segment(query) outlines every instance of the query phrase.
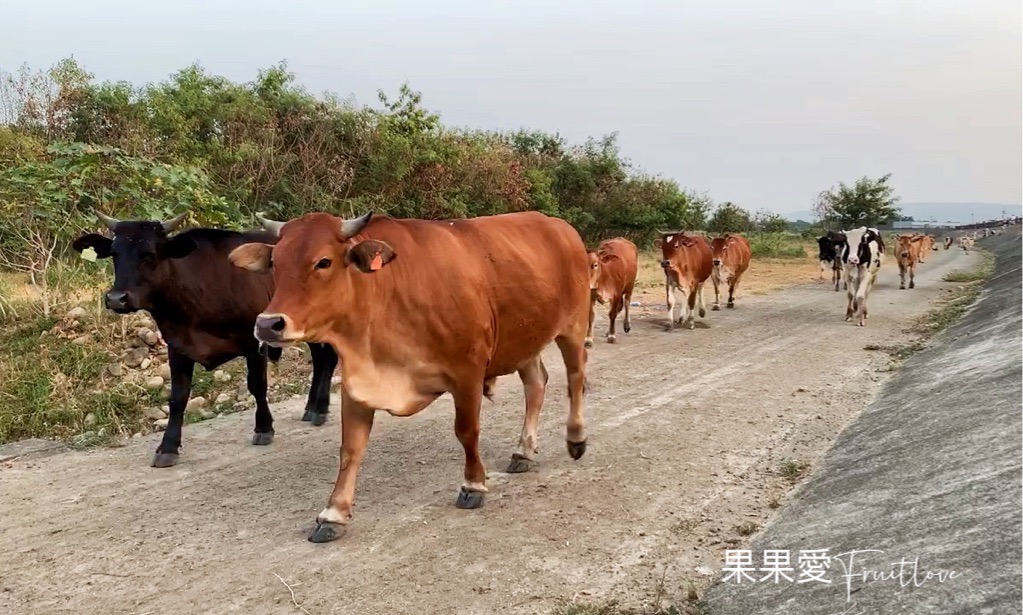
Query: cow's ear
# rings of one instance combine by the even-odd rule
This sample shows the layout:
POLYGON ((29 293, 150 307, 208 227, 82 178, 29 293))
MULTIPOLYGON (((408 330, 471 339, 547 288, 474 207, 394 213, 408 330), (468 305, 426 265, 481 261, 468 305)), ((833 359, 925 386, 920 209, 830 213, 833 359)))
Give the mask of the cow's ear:
POLYGON ((619 258, 618 254, 610 253, 603 253, 599 255, 599 259, 602 263, 606 263, 619 258))
POLYGON ((229 259, 234 266, 258 273, 263 273, 271 270, 271 261, 273 246, 265 243, 248 243, 235 248, 229 255, 229 259))
POLYGON ((653 245, 655 249, 660 249, 663 245, 663 240, 660 238, 658 238, 654 240, 653 245))
POLYGON ((355 244, 349 248, 344 257, 345 265, 355 265, 361 272, 370 273, 379 270, 397 256, 396 252, 387 243, 377 240, 369 239, 355 244))
POLYGON ((86 249, 91 248, 95 251, 97 258, 109 258, 112 253, 112 239, 103 236, 95 233, 92 233, 81 236, 72 243, 72 248, 78 252, 82 252, 86 249))
POLYGON ((177 259, 186 257, 194 251, 197 247, 196 241, 190 235, 176 235, 165 243, 161 251, 162 255, 167 258, 177 259))

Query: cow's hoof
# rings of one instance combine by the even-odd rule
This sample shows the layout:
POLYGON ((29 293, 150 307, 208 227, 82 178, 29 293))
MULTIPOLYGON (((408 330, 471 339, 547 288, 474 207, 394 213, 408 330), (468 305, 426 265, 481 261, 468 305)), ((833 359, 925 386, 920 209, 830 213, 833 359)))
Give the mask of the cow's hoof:
POLYGON ((714 304, 711 309, 713 310, 711 311, 720 311, 720 309, 721 309, 719 304, 714 304))
POLYGON ((730 309, 734 309, 735 307, 735 306, 734 302, 730 302, 726 304, 726 307, 730 309))
POLYGON ((631 330, 631 323, 627 321, 623 325, 623 329, 625 333, 629 333, 631 330))
POLYGON ((160 468, 172 467, 176 464, 179 458, 179 453, 172 453, 156 452, 151 463, 151 467, 160 468))
POLYGON ((573 460, 577 460, 581 458, 586 451, 586 440, 579 442, 566 441, 568 453, 573 460))
POLYGON ((904 290, 907 288, 903 285, 900 285, 899 288, 900 290, 904 290))
POLYGON ((341 524, 324 521, 318 521, 317 525, 309 535, 308 540, 314 543, 323 543, 333 541, 343 537, 347 530, 347 526, 341 524))
POLYGON ((687 328, 691 330, 694 330, 695 328, 695 321, 692 321, 692 320, 687 323, 687 328))
POLYGON ((616 339, 616 335, 608 335, 606 340, 608 344, 612 344, 616 343, 617 337, 616 339))
POLYGON ((325 424, 327 420, 328 416, 327 411, 322 413, 315 413, 312 418, 311 422, 313 426, 321 426, 325 424))
POLYGON ((252 444, 261 446, 268 445, 272 443, 274 438, 274 431, 260 433, 254 433, 252 440, 252 444))
POLYGON ((485 498, 485 493, 478 491, 468 491, 463 488, 460 491, 456 503, 456 507, 462 509, 477 509, 483 506, 485 498))
POLYGON ((315 410, 311 409, 306 409, 300 421, 307 422, 311 422, 314 418, 316 414, 315 410))
POLYGON ((506 470, 507 473, 522 473, 527 472, 534 466, 532 461, 523 457, 516 453, 512 455, 512 458, 506 470))
POLYGON ((584 347, 587 348, 593 348, 594 344, 593 339, 591 338, 586 338, 584 342, 584 347))
POLYGON ((909 288, 911 289, 915 288, 915 284, 916 283, 912 282, 909 284, 909 288))
POLYGON ((706 311, 704 308, 700 308, 699 313, 699 317, 704 318, 706 315, 706 311))

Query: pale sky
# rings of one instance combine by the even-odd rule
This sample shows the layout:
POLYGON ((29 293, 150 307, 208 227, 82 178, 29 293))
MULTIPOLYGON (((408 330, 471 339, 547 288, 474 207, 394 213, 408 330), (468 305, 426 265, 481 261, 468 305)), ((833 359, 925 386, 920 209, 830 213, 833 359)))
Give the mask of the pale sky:
POLYGON ((903 201, 1023 203, 1023 110, 1023 13, 1019 0, 854 0, 582 1, 495 1, 161 0, 0 0, 0 69, 11 72, 23 63, 42 69, 71 54, 100 79, 156 82, 194 61, 233 80, 250 81, 259 69, 285 59, 302 84, 314 92, 332 91, 374 105, 377 88, 393 93, 406 79, 447 124, 492 129, 536 128, 560 133, 574 143, 617 130, 624 154, 638 167, 753 210, 765 208, 780 212, 807 209, 817 192, 843 180, 889 172, 903 201))

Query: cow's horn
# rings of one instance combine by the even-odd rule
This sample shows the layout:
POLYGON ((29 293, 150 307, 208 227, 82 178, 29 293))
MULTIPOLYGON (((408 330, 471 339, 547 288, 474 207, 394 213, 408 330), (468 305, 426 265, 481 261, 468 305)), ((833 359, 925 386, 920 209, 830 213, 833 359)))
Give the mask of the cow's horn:
POLYGON ((169 232, 173 231, 176 229, 184 222, 188 215, 188 212, 186 211, 171 219, 161 223, 164 231, 169 232))
POLYGON ((279 236, 281 230, 285 223, 265 218, 261 213, 257 212, 255 216, 265 230, 279 236))
POLYGON ((104 223, 109 229, 109 230, 113 231, 115 227, 120 221, 117 219, 106 215, 98 211, 94 212, 98 219, 104 223))
POLYGON ((342 220, 341 225, 341 234, 342 240, 346 240, 358 234, 369 222, 374 212, 371 211, 359 217, 351 220, 342 220))

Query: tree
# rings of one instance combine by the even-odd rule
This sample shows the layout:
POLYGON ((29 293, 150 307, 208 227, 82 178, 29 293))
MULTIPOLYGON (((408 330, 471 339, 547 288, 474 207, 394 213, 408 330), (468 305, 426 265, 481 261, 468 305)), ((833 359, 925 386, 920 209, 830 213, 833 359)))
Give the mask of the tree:
POLYGON ((786 231, 789 226, 789 222, 782 216, 776 213, 762 209, 756 215, 754 222, 755 227, 758 232, 765 233, 781 233, 786 231))
POLYGON ((864 226, 874 227, 887 224, 899 218, 901 210, 895 206, 899 199, 894 194, 894 188, 888 183, 891 177, 890 173, 876 179, 861 177, 852 187, 840 182, 839 187, 820 193, 814 207, 818 221, 826 225, 846 229, 864 226))
POLYGON ((713 233, 738 232, 748 232, 753 226, 749 212, 734 203, 728 202, 723 202, 716 210, 708 222, 707 229, 713 233))

